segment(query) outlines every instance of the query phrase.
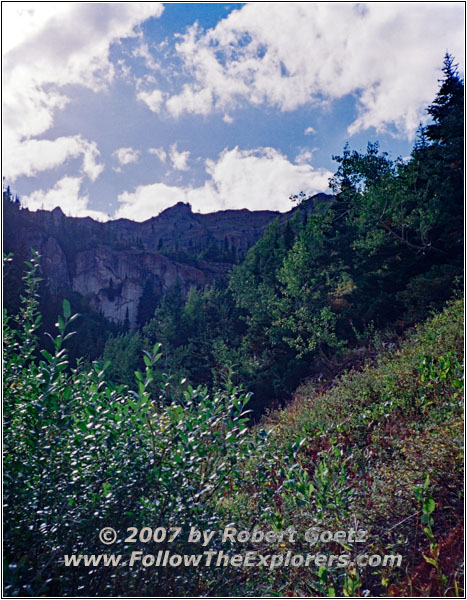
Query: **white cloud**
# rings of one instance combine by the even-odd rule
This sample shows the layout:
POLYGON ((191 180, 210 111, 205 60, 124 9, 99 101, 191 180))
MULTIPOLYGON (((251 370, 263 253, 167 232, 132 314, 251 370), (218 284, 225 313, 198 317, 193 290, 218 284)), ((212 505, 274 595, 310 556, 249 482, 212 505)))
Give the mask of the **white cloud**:
POLYGON ((126 191, 118 196, 118 201, 121 205, 114 218, 125 218, 141 221, 148 219, 178 202, 189 202, 194 210, 205 213, 219 210, 247 208, 251 210, 273 210, 288 211, 292 206, 289 196, 300 191, 310 194, 326 191, 331 172, 321 169, 315 169, 309 164, 293 164, 277 150, 272 148, 260 148, 253 150, 240 150, 236 147, 231 150, 225 149, 219 156, 217 161, 206 160, 206 170, 209 177, 202 187, 180 187, 157 183, 139 186, 132 192, 126 191))
POLYGON ((115 214, 115 218, 125 218, 137 221, 143 221, 152 217, 158 214, 165 209, 181 201, 186 202, 186 189, 168 185, 161 183, 156 183, 152 184, 138 186, 134 192, 124 192, 118 196, 118 202, 122 205, 115 214))
POLYGON ((309 126, 304 130, 304 134, 306 135, 310 135, 316 133, 315 129, 311 126, 309 126))
POLYGON ((121 147, 113 152, 112 156, 121 164, 119 165, 125 165, 137 162, 140 156, 140 151, 130 147, 121 147))
POLYGON ((148 91, 142 90, 137 93, 136 98, 145 103, 152 112, 156 113, 160 112, 163 102, 164 96, 161 90, 157 89, 153 89, 152 91, 148 91))
POLYGON ((61 108, 68 99, 58 89, 69 84, 83 85, 97 91, 106 86, 113 76, 113 67, 108 57, 110 45, 121 38, 135 35, 134 27, 151 16, 160 16, 164 7, 158 3, 117 3, 105 5, 105 11, 100 3, 51 3, 45 2, 13 3, 3 6, 4 72, 4 101, 5 121, 20 136, 36 135, 45 131, 52 121, 54 109, 61 108), (35 126, 31 124, 33 114, 38 109, 43 116, 35 126))
POLYGON ((54 140, 43 140, 29 139, 19 143, 11 140, 3 156, 3 169, 5 177, 11 182, 21 175, 33 176, 42 171, 60 166, 67 160, 83 155, 82 171, 94 182, 104 169, 104 165, 97 162, 100 154, 95 142, 91 142, 79 136, 71 136, 69 137, 60 137, 54 140))
POLYGON ((157 148, 150 148, 148 149, 148 153, 149 153, 156 156, 162 163, 165 163, 167 159, 167 154, 165 150, 161 147, 157 148))
POLYGON ((181 94, 170 97, 166 102, 166 107, 173 116, 178 117, 184 112, 189 112, 197 114, 206 115, 212 111, 214 106, 213 97, 213 92, 207 87, 201 89, 197 89, 186 83, 181 94))
MULTIPOLYGON (((82 169, 87 176, 92 180, 90 181, 95 181, 104 169, 104 164, 98 164, 96 160, 100 153, 95 142, 87 142, 85 145, 82 169)), ((77 137, 80 139, 80 136, 77 137)))
POLYGON ((224 122, 228 124, 232 124, 234 121, 234 120, 230 115, 226 114, 224 114, 223 119, 224 122))
POLYGON ((424 112, 424 108, 434 97, 444 53, 448 50, 461 62, 464 55, 464 7, 459 3, 398 3, 394 2, 352 3, 262 3, 248 4, 232 12, 213 28, 205 31, 196 24, 190 28, 177 45, 177 51, 192 79, 182 90, 167 101, 167 109, 176 117, 183 113, 207 114, 213 110, 228 111, 245 102, 255 105, 267 104, 288 112, 306 104, 327 102, 351 94, 356 96, 358 115, 348 131, 352 133, 373 126, 379 131, 398 129, 398 133, 411 138, 424 112))
POLYGON ((295 159, 295 163, 298 164, 304 164, 311 163, 313 156, 312 151, 311 151, 307 149, 302 149, 296 157, 295 159))
MULTIPOLYGON (((97 91, 104 89, 114 77, 114 68, 109 59, 109 51, 111 44, 123 38, 136 35, 135 27, 148 18, 161 16, 163 9, 162 4, 152 2, 130 3, 28 2, 9 2, 2 5, 3 69, 3 94, 4 142, 9 148, 13 147, 17 156, 24 152, 27 162, 31 153, 30 139, 47 131, 53 124, 55 110, 62 110, 71 100, 64 86, 79 85, 97 91)), ((84 169, 94 179, 98 170, 92 160, 92 155, 87 153, 84 160, 84 169)), ((45 158, 29 168, 37 173, 43 163, 47 169, 50 162, 45 158)))
MULTIPOLYGON (((240 150, 236 147, 232 150, 224 150, 217 161, 208 161, 207 170, 211 177, 211 183, 217 195, 218 208, 248 208, 252 210, 262 210, 267 209, 285 211, 292 207, 288 196, 302 190, 310 194, 328 190, 328 179, 333 174, 323 169, 315 169, 309 164, 296 165, 290 162, 287 157, 276 149, 267 147, 253 150, 240 150)), ((198 204, 202 203, 201 196, 198 204)))
POLYGON ((153 71, 160 70, 161 66, 154 58, 152 54, 150 53, 148 43, 141 43, 133 52, 133 56, 137 58, 143 58, 145 65, 148 69, 153 71))
POLYGON ((33 192, 28 196, 21 197, 21 205, 33 211, 42 209, 47 210, 52 210, 59 206, 67 216, 82 217, 89 216, 96 220, 103 221, 108 220, 109 216, 100 211, 92 210, 88 208, 89 199, 88 196, 80 196, 80 190, 82 182, 82 178, 78 177, 65 177, 60 180, 51 188, 47 191, 39 190, 33 192))
POLYGON ((179 152, 177 149, 177 144, 175 143, 170 146, 170 150, 169 155, 172 165, 175 170, 185 171, 189 169, 187 162, 190 155, 190 151, 185 151, 179 152))

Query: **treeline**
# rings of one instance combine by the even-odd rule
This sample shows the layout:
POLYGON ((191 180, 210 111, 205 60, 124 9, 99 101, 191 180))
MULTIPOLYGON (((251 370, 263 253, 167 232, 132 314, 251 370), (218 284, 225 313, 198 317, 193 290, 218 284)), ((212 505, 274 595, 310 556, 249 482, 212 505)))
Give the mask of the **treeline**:
POLYGON ((130 383, 141 358, 141 351, 161 342, 166 372, 176 382, 185 377, 195 384, 217 384, 228 371, 235 381, 243 383, 253 394, 252 408, 258 411, 290 393, 302 378, 311 375, 333 375, 344 365, 354 349, 368 345, 379 333, 398 333, 443 304, 461 284, 463 269, 463 163, 464 83, 451 56, 446 54, 439 93, 427 110, 431 123, 420 128, 409 160, 392 159, 375 144, 369 144, 366 153, 359 153, 346 146, 342 155, 334 157, 340 166, 330 182, 336 201, 309 206, 312 201, 302 195, 297 198, 303 208, 287 223, 273 222, 263 237, 248 253, 243 263, 234 269, 227 283, 201 289, 192 289, 184 302, 177 286, 170 292, 141 331, 110 336, 102 356, 112 362, 111 377, 122 383, 130 383))

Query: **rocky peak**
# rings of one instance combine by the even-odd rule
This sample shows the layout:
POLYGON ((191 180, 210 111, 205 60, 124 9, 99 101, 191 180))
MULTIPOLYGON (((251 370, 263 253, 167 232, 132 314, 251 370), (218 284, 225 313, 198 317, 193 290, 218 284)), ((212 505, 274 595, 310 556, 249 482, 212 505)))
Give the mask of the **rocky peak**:
POLYGON ((173 206, 166 209, 159 214, 158 217, 154 217, 154 219, 170 218, 185 217, 191 217, 193 214, 191 206, 189 203, 179 202, 173 206))

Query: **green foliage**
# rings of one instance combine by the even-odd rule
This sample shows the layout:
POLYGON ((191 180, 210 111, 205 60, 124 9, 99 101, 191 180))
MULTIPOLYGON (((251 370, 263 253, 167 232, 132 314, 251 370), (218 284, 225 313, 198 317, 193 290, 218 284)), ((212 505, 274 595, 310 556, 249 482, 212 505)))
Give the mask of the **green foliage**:
POLYGON ((121 333, 115 336, 110 336, 106 342, 104 351, 102 356, 103 364, 110 363, 105 373, 109 380, 118 384, 124 384, 130 387, 134 384, 134 372, 143 368, 143 343, 141 333, 121 333))
MULTIPOLYGON (((185 299, 180 283, 175 284, 158 304, 151 280, 146 281, 137 316, 138 331, 128 336, 128 321, 122 329, 106 323, 83 302, 70 296, 73 309, 82 315, 77 325, 78 334, 70 343, 70 360, 83 356, 90 361, 99 356, 112 360, 111 378, 130 386, 134 371, 140 367, 140 349, 150 349, 156 341, 162 343, 164 372, 176 382, 185 377, 194 385, 214 386, 221 381, 226 368, 232 368, 234 381, 252 391, 251 408, 257 416, 286 399, 305 377, 331 378, 352 362, 356 352, 370 349, 376 334, 382 339, 401 332, 443 306, 463 284, 463 82, 451 57, 446 55, 439 92, 427 111, 432 121, 421 129, 409 160, 393 159, 375 143, 369 143, 366 152, 356 152, 346 145, 341 156, 336 156, 337 169, 330 182, 334 197, 319 195, 313 199, 302 193, 293 198, 298 204, 291 220, 275 219, 241 263, 233 267, 226 286, 219 283, 190 291, 185 299), (112 365, 120 354, 121 368, 112 365)), ((227 236, 222 242, 210 237, 198 254, 181 249, 158 248, 173 259, 198 266, 203 259, 236 265, 234 241, 227 236)), ((58 308, 43 289, 41 311, 49 330, 58 308)), ((62 234, 65 251, 75 251, 81 241, 62 234)), ((15 262, 15 284, 8 289, 18 288, 20 270, 15 262)), ((119 291, 111 285, 105 292, 111 298, 119 291)), ((17 309, 6 303, 11 312, 17 309)))
MULTIPOLYGON (((296 403, 269 416, 265 424, 271 431, 268 444, 269 456, 277 457, 267 468, 263 466, 271 483, 257 504, 265 505, 280 494, 281 502, 276 502, 275 519, 299 529, 313 525, 333 531, 348 530, 357 522, 370 533, 368 544, 345 547, 349 552, 398 553, 404 557, 400 568, 330 570, 326 573, 288 572, 283 580, 270 583, 273 587, 283 582, 291 596, 304 587, 323 597, 331 590, 338 595, 354 595, 367 588, 373 596, 387 596, 387 588, 391 585, 395 596, 411 595, 414 591, 406 581, 413 581, 419 595, 429 589, 445 596, 448 589, 459 589, 461 549, 450 548, 446 540, 456 539, 458 522, 462 519, 463 459, 463 368, 463 302, 456 301, 411 334, 401 346, 381 355, 376 362, 370 360, 361 370, 345 373, 326 393, 311 383, 298 390, 296 403), (435 568, 435 580, 421 577, 423 562, 435 568), (298 439, 302 442, 292 461, 288 459, 290 445, 298 439), (416 524, 420 514, 422 529, 416 524)), ((328 546, 315 546, 313 552, 336 552, 328 546)), ((261 480, 256 486, 251 479, 251 487, 260 494, 261 480)), ((245 481, 249 481, 248 469, 245 469, 245 481)), ((294 551, 304 548, 295 544, 294 551)))
POLYGON ((146 322, 150 320, 153 316, 158 304, 157 296, 154 291, 154 287, 152 282, 149 278, 145 284, 142 295, 139 302, 138 309, 137 318, 137 322, 138 326, 142 327, 146 322))
MULTIPOLYGON (((357 372, 348 373, 325 395, 309 389, 304 403, 270 416, 265 428, 248 428, 245 407, 250 397, 234 386, 227 375, 223 389, 215 393, 182 382, 174 395, 166 377, 158 372, 163 357, 159 343, 144 352, 134 391, 108 382, 108 365, 70 368, 65 347, 70 338, 69 325, 76 319, 67 300, 57 321, 57 335, 51 337, 52 353, 40 347, 37 338, 38 269, 37 256, 30 261, 22 307, 17 319, 6 316, 4 368, 5 409, 4 468, 6 591, 9 595, 209 595, 213 593, 279 595, 300 593, 353 596, 364 588, 379 596, 405 577, 407 566, 358 569, 289 568, 255 573, 254 580, 240 572, 209 567, 196 570, 107 567, 64 567, 63 555, 101 553, 103 549, 96 536, 102 527, 112 525, 118 530, 118 551, 127 554, 136 547, 124 541, 127 526, 182 526, 185 535, 171 544, 173 552, 194 552, 185 539, 189 527, 220 531, 227 522, 249 529, 258 526, 278 531, 291 527, 302 532, 312 526, 333 531, 348 530, 357 522, 372 535, 364 547, 342 542, 338 548, 321 543, 312 550, 327 555, 341 552, 416 553, 435 569, 442 587, 458 586, 458 577, 445 568, 433 514, 442 505, 439 527, 449 531, 462 508, 461 406, 462 303, 457 301, 418 330, 403 346, 357 372), (413 519, 419 501, 424 531, 429 541, 428 554, 413 519)), ((260 546, 257 551, 306 553, 310 548, 301 538, 283 545, 260 546)), ((193 295, 188 303, 187 322, 199 310, 199 297, 193 295)), ((141 548, 154 554, 161 546, 141 548)))
MULTIPOLYGON (((196 574, 141 568, 121 570, 98 567, 91 570, 81 567, 71 570, 63 565, 63 555, 98 553, 104 551, 96 536, 102 527, 112 524, 119 533, 122 553, 135 549, 122 542, 127 527, 154 525, 188 527, 215 529, 220 527, 216 504, 233 482, 241 480, 240 463, 250 456, 252 447, 245 424, 247 420, 244 409, 249 397, 228 382, 223 391, 210 395, 206 388, 186 386, 182 398, 172 399, 162 385, 158 397, 150 393, 161 356, 158 344, 143 355, 144 369, 136 372, 136 392, 106 382, 105 368, 95 363, 88 372, 81 364, 70 370, 65 345, 73 332, 66 333, 75 319, 68 301, 63 302, 63 314, 57 318, 57 334, 51 337, 53 352, 40 348, 36 334, 40 319, 37 312, 38 264, 35 256, 29 263, 23 304, 15 325, 8 316, 5 323, 4 388, 4 499, 6 579, 5 590, 9 595, 95 595, 150 594, 159 589, 165 596, 205 590, 218 584, 217 575, 210 572, 196 574), (39 349, 40 359, 33 358, 34 349, 39 349)), ((186 534, 180 543, 171 546, 176 551, 186 550, 186 534)))
POLYGON ((463 103, 464 83, 459 74, 458 69, 458 65, 454 65, 454 60, 451 55, 446 54, 444 59, 443 70, 444 78, 441 82, 441 84, 437 97, 428 110, 428 112, 434 121, 427 126, 425 132, 427 137, 434 142, 444 147, 445 152, 448 152, 453 159, 458 158, 463 151, 463 123, 461 116, 463 113, 463 103))
POLYGON ((450 57, 446 57, 443 80, 437 97, 428 110, 433 120, 420 134, 410 160, 393 160, 374 143, 370 143, 365 153, 355 152, 346 145, 342 156, 335 156, 339 168, 329 182, 335 195, 334 201, 319 199, 314 202, 301 193, 295 217, 285 223, 275 220, 239 266, 233 269, 226 292, 216 299, 225 307, 229 318, 219 317, 219 326, 206 319, 211 303, 203 292, 193 292, 177 319, 169 310, 156 313, 157 325, 169 365, 177 372, 199 383, 210 383, 219 376, 219 357, 234 368, 235 376, 253 392, 252 408, 258 412, 289 395, 304 376, 332 376, 345 365, 353 349, 371 344, 367 332, 394 329, 399 332, 426 316, 431 309, 439 310, 459 287, 463 272, 462 247, 463 182, 458 176, 462 160, 463 84, 450 57), (171 329, 173 333, 164 336, 164 329, 171 329))
POLYGON ((433 530, 434 520, 432 515, 435 511, 436 505, 435 501, 429 496, 428 491, 430 480, 428 474, 422 487, 417 487, 414 491, 416 498, 420 501, 422 512, 421 520, 424 531, 429 541, 430 555, 423 555, 425 561, 436 569, 437 576, 442 587, 449 589, 447 588, 448 578, 443 574, 440 563, 440 549, 439 545, 436 541, 433 530))

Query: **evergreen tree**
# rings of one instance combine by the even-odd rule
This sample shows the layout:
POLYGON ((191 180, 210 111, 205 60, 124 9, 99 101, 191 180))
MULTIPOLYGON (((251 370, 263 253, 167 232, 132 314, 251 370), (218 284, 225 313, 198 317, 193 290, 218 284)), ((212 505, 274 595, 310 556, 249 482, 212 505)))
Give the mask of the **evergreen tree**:
POLYGON ((434 122, 426 127, 426 136, 432 141, 443 146, 445 154, 450 156, 456 161, 462 156, 463 150, 464 112, 464 84, 458 72, 458 65, 454 64, 452 55, 446 54, 443 67, 444 78, 442 82, 436 98, 427 110, 434 122))
POLYGON ((155 293, 153 284, 150 278, 148 278, 145 283, 144 289, 138 305, 137 318, 137 324, 140 328, 146 323, 154 316, 154 312, 156 308, 158 303, 158 299, 155 293))

